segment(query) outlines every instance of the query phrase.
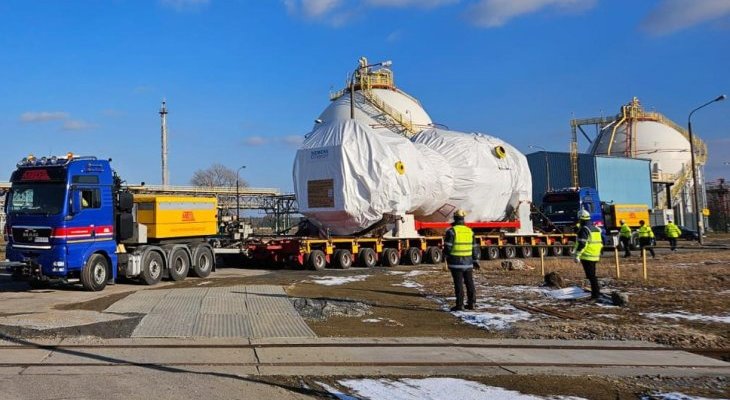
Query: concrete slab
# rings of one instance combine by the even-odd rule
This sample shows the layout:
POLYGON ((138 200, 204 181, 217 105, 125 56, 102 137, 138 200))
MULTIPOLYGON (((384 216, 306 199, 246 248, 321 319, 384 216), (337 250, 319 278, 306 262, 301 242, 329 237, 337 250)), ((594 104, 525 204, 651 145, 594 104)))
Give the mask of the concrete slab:
POLYGON ((286 363, 370 363, 374 364, 383 363, 414 363, 433 364, 435 359, 440 363, 480 363, 492 361, 461 348, 417 347, 398 348, 388 347, 346 347, 308 347, 258 348, 257 352, 260 362, 265 364, 286 363))
POLYGON ((143 318, 139 324, 132 333, 131 337, 188 337, 192 336, 193 328, 198 314, 192 313, 161 312, 159 313, 149 314, 143 318))
POLYGON ((18 375, 25 369, 22 367, 0 367, 0 376, 13 375, 18 375))
POLYGON ((249 317, 245 315, 235 314, 198 314, 192 330, 191 336, 196 337, 248 337, 253 336, 253 331, 249 317))
POLYGON ((66 311, 54 310, 56 311, 0 317, 0 325, 6 325, 41 330, 53 329, 93 324, 95 323, 106 322, 128 318, 126 316, 86 310, 74 310, 66 311))
POLYGON ((39 365, 25 368, 22 372, 22 375, 75 375, 86 376, 90 375, 105 376, 122 375, 126 374, 140 376, 154 372, 164 372, 183 373, 237 376, 257 375, 259 370, 254 366, 161 366, 150 365, 142 366, 107 366, 103 365, 93 366, 65 366, 39 365))
POLYGON ((38 349, 2 349, 0 352, 0 365, 27 364, 41 363, 45 359, 50 356, 51 352, 50 350, 38 349))
POLYGON ((365 366, 343 366, 329 367, 309 366, 305 367, 291 366, 259 366, 259 374, 263 376, 362 376, 382 377, 387 376, 482 376, 511 375, 513 374, 499 367, 484 367, 448 366, 379 366, 375 367, 365 366))
POLYGON ((279 314, 273 313, 260 313, 258 314, 251 314, 252 337, 315 337, 316 335, 298 314, 284 313, 279 314))
POLYGON ((59 364, 182 364, 188 363, 193 364, 253 364, 257 361, 254 349, 218 348, 156 348, 152 350, 144 348, 87 348, 85 349, 62 349, 54 351, 51 355, 38 364, 46 365, 59 364))
POLYGON ((543 367, 537 366, 506 366, 502 368, 515 374, 522 375, 548 375, 553 376, 557 374, 569 376, 608 376, 625 377, 655 375, 660 375, 664 377, 693 377, 716 376, 730 376, 730 371, 726 368, 700 368, 694 367, 690 368, 682 367, 610 367, 578 367, 556 366, 543 367))

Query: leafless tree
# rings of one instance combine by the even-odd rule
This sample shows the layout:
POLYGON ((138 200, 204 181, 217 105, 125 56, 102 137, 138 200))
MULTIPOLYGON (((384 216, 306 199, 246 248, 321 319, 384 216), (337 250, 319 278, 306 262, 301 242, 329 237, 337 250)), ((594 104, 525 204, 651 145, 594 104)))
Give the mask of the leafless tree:
MULTIPOLYGON (((210 187, 236 187, 236 171, 233 170, 221 164, 216 163, 205 169, 200 169, 196 171, 190 181, 191 184, 195 186, 210 187)), ((248 183, 239 177, 239 185, 241 188, 249 186, 248 183)))

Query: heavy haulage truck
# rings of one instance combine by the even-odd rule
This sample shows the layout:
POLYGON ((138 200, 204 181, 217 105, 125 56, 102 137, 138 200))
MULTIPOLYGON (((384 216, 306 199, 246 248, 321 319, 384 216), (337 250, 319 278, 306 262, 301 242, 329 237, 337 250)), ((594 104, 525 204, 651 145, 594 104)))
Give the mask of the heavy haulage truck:
POLYGON ((63 157, 25 157, 17 166, 11 177, 11 186, 6 199, 7 221, 4 234, 7 243, 5 264, 15 279, 26 279, 32 287, 42 287, 53 281, 80 282, 86 290, 98 291, 121 278, 137 279, 148 285, 157 284, 164 276, 176 281, 185 279, 189 273, 199 277, 207 277, 215 267, 215 256, 207 238, 217 234, 217 202, 215 198, 160 195, 134 195, 122 187, 121 180, 112 169, 109 160, 101 160, 94 157, 78 157, 70 153, 63 157))

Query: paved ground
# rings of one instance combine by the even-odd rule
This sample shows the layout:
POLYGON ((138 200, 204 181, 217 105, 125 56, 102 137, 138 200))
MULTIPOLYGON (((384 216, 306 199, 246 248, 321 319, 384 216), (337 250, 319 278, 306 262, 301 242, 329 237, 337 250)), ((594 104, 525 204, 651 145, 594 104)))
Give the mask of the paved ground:
POLYGON ((239 338, 258 337, 314 337, 315 335, 294 308, 281 286, 265 285, 235 285, 237 286, 208 288, 204 287, 140 291, 126 297, 107 308, 104 313, 123 314, 141 313, 146 314, 134 331, 131 337, 235 337, 239 338))

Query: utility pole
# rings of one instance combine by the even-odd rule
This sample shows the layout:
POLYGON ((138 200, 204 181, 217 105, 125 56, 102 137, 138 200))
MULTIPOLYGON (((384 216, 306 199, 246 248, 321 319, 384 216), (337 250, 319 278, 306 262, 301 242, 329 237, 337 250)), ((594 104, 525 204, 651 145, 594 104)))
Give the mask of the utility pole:
POLYGON ((162 179, 162 185, 166 188, 169 184, 168 158, 167 141, 167 121, 166 117, 168 113, 166 106, 166 101, 163 99, 161 108, 159 112, 161 119, 161 157, 162 179))

